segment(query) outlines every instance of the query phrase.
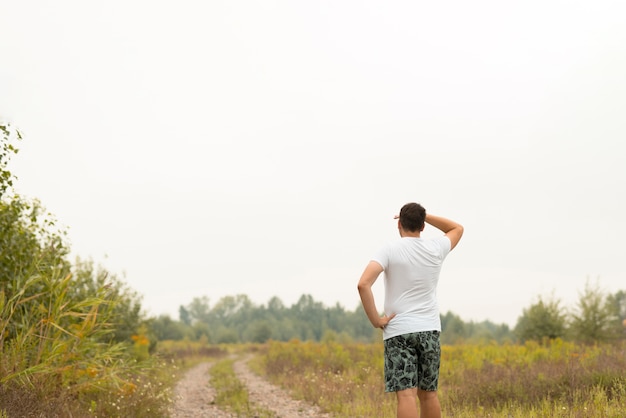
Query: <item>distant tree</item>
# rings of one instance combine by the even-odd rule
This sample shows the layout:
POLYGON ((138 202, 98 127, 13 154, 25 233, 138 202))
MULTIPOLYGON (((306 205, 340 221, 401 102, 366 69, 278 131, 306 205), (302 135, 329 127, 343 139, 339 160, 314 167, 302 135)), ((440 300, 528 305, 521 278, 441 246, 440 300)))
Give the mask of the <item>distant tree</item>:
POLYGON ((522 341, 532 340, 541 341, 548 339, 564 338, 566 336, 567 322, 567 316, 564 310, 561 306, 561 301, 553 297, 544 301, 543 297, 539 297, 537 302, 523 310, 523 314, 519 317, 514 330, 515 335, 522 341))
POLYGON ((619 305, 616 305, 616 300, 607 296, 602 290, 599 285, 599 281, 592 285, 588 279, 584 290, 579 296, 578 303, 574 312, 571 317, 570 331, 573 338, 578 341, 586 343, 606 342, 616 340, 622 336, 622 327, 620 319, 619 305))
MULTIPOLYGON (((296 303, 287 308, 278 297, 272 297, 266 305, 255 305, 247 295, 240 294, 235 296, 224 296, 213 307, 209 306, 207 297, 196 297, 189 305, 181 307, 179 313, 182 321, 188 315, 195 333, 193 338, 198 339, 202 338, 214 343, 237 342, 264 342, 271 338, 278 341, 301 340, 350 342, 348 341, 377 342, 381 339, 381 331, 372 327, 360 302, 354 311, 347 310, 338 303, 328 308, 308 294, 303 294, 296 303)), ((506 324, 497 325, 489 321, 464 323, 458 316, 450 312, 441 318, 444 329, 442 340, 447 344, 470 340, 480 340, 501 342, 511 340, 511 331, 506 324)))
POLYGON ((620 328, 621 332, 620 331, 621 338, 626 339, 626 291, 621 290, 613 294, 608 296, 607 301, 608 304, 618 317, 618 322, 621 323, 621 329, 618 323, 615 327, 620 328))
POLYGON ((291 310, 296 316, 301 319, 305 319, 310 318, 311 314, 319 313, 325 309, 322 303, 315 301, 313 297, 309 294, 303 294, 298 300, 296 304, 292 305, 291 310))
POLYGON ((190 326, 192 322, 191 314, 190 313, 185 307, 181 305, 179 308, 179 320, 183 323, 188 326, 190 326))
POLYGON ((237 331, 234 329, 226 327, 218 327, 217 331, 216 329, 215 343, 222 344, 233 344, 241 342, 238 335, 237 331))
POLYGON ((275 296, 268 301, 267 308, 270 313, 274 315, 282 315, 284 311, 286 308, 284 304, 281 299, 275 296))
POLYGON ((208 342, 213 342, 213 335, 214 333, 208 323, 202 322, 196 322, 191 325, 193 339, 198 340, 205 340, 208 342))
POLYGON ((502 342, 511 340, 511 331, 508 325, 504 324, 496 324, 488 320, 487 320, 474 324, 476 331, 476 335, 471 336, 473 340, 502 342))
POLYGON ((618 317, 621 323, 626 319, 626 291, 621 290, 613 294, 608 296, 608 302, 612 307, 612 309, 618 317))
POLYGON ((168 340, 181 340, 192 335, 192 331, 190 327, 183 323, 172 319, 169 315, 162 315, 151 319, 149 323, 149 327, 155 336, 159 341, 168 340))
POLYGON ((469 334, 464 322, 459 316, 449 311, 445 315, 441 316, 441 325, 442 327, 441 340, 443 344, 452 344, 462 342, 468 338, 469 334))
POLYGON ((513 342, 513 337, 512 332, 508 324, 495 324, 487 321, 493 328, 493 334, 495 337, 496 341, 501 342, 499 343, 506 342, 513 342))
POLYGON ((297 322, 298 334, 298 338, 302 340, 307 340, 320 341, 324 330, 327 326, 327 317, 324 305, 320 302, 316 302, 310 294, 303 294, 296 303, 290 309, 291 314, 297 322))
POLYGON ((259 320, 263 320, 267 322, 274 329, 272 333, 272 338, 277 339, 277 330, 275 329, 277 322, 281 320, 285 316, 285 312, 286 308, 282 301, 278 297, 274 296, 268 301, 267 306, 262 304, 259 308, 253 307, 254 312, 253 315, 255 319, 259 320))
POLYGON ((226 296, 221 298, 211 309, 210 318, 221 323, 229 323, 236 319, 240 319, 245 320, 250 319, 252 308, 253 310, 253 304, 247 295, 241 294, 234 296, 226 296))
POLYGON ((342 305, 337 303, 332 307, 325 309, 326 323, 327 328, 334 331, 339 332, 345 328, 346 316, 346 312, 342 305))
POLYGON ((267 341, 272 338, 272 328, 269 322, 263 320, 257 321, 251 324, 249 331, 249 333, 244 340, 256 343, 263 343, 267 341))
POLYGON ((353 336, 357 341, 368 342, 379 341, 381 337, 380 334, 380 330, 374 328, 370 322, 361 303, 358 304, 354 312, 347 314, 349 315, 347 325, 348 329, 353 336))
POLYGON ((286 313, 283 316, 272 322, 272 338, 279 341, 288 341, 294 338, 300 338, 298 322, 291 318, 286 313))
POLYGON ((197 322, 203 322, 208 323, 210 319, 210 308, 208 296, 194 297, 191 302, 186 309, 189 314, 192 323, 197 322))
POLYGON ((480 322, 465 322, 457 315, 449 311, 444 315, 441 316, 442 331, 441 340, 443 344, 457 344, 465 342, 495 342, 500 343, 512 340, 512 334, 508 325, 504 324, 496 324, 488 320, 480 322))

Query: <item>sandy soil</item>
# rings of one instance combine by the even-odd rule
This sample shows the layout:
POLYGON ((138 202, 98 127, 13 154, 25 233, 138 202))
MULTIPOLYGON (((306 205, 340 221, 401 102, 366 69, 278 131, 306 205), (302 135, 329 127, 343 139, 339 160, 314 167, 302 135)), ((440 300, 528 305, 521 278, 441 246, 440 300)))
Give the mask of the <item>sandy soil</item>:
MULTIPOLYGON (((322 413, 316 405, 310 405, 303 401, 291 398, 287 392, 255 374, 248 368, 247 363, 250 357, 237 359, 233 367, 238 378, 248 389, 250 401, 255 404, 265 409, 273 411, 279 418, 294 418, 307 417, 330 418, 331 415, 322 413)), ((201 363, 188 371, 175 387, 175 402, 171 410, 171 418, 233 418, 237 416, 220 409, 214 405, 215 391, 209 384, 211 363, 201 363)))

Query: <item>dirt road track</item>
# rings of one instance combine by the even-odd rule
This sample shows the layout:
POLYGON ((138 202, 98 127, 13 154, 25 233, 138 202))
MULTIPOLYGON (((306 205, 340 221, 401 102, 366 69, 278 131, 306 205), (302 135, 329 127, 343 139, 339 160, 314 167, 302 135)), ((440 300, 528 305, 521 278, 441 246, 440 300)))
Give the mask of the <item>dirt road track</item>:
MULTIPOLYGON (((271 411, 281 418, 330 418, 331 415, 322 413, 319 408, 302 401, 291 398, 287 392, 250 371, 247 365, 250 356, 236 360, 233 366, 237 378, 248 388, 250 402, 271 411)), ((171 410, 171 418, 234 418, 236 415, 223 411, 213 404, 216 392, 209 384, 210 377, 209 373, 212 363, 204 362, 190 369, 178 383, 175 388, 175 402, 171 410)))

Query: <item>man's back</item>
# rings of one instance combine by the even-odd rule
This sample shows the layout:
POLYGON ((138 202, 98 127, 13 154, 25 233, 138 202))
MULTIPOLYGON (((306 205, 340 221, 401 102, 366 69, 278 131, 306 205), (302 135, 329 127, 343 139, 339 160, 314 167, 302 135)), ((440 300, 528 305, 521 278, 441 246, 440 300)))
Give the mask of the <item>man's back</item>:
POLYGON ((428 331, 441 329, 437 299, 437 286, 443 261, 450 251, 451 241, 445 236, 429 239, 413 237, 403 237, 396 240, 381 249, 372 260, 381 265, 385 273, 385 304, 384 309, 387 314, 395 313, 396 317, 385 327, 384 338, 389 338, 394 336, 412 332, 428 331))

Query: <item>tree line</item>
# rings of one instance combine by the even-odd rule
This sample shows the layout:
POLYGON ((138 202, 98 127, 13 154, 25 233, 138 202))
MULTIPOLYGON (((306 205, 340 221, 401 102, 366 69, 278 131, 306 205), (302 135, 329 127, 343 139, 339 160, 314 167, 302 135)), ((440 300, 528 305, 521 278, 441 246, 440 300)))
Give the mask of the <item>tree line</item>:
MULTIPOLYGON (((188 305, 180 306, 178 320, 173 319, 168 315, 161 315, 150 320, 150 328, 157 340, 201 339, 211 343, 231 343, 264 342, 270 340, 287 341, 293 339, 319 341, 356 341, 367 342, 380 341, 381 331, 373 328, 360 304, 353 310, 348 310, 339 304, 328 307, 308 294, 301 295, 297 302, 288 307, 275 295, 265 304, 254 304, 245 293, 234 296, 227 296, 220 299, 211 307, 208 296, 194 298, 188 305)), ((490 321, 465 323, 458 315, 449 312, 441 317, 443 330, 442 337, 444 343, 453 343, 462 341, 492 340, 500 342, 511 341, 515 338, 507 324, 496 324, 490 321)))
MULTIPOLYGON (((381 340, 380 330, 373 329, 361 305, 352 310, 347 310, 339 304, 328 307, 307 294, 303 294, 296 303, 286 306, 277 296, 273 297, 265 304, 254 304, 246 294, 222 297, 212 307, 207 296, 194 298, 188 305, 180 306, 178 321, 166 314, 150 319, 150 328, 157 340, 204 340, 211 343, 233 343, 264 342, 271 340, 287 341, 292 339, 322 341, 358 341, 369 342, 381 340)), ((458 315, 450 311, 441 315, 442 333, 442 344, 454 344, 472 342, 483 342, 512 343, 532 340, 539 341, 558 338, 588 343, 597 342, 608 342, 626 338, 626 292, 620 291, 613 294, 603 292, 598 285, 588 283, 576 306, 568 311, 555 296, 548 299, 541 297, 522 312, 513 330, 506 323, 498 324, 488 320, 480 322, 465 321, 458 315)))

